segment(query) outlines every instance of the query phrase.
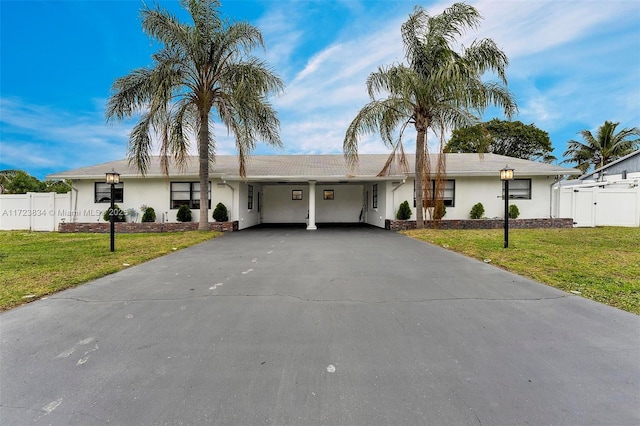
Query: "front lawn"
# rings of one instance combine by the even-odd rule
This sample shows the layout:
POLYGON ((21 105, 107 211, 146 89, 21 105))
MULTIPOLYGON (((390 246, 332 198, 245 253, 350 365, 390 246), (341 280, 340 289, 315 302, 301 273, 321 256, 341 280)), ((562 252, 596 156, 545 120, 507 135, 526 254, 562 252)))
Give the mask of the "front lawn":
POLYGON ((576 294, 640 315, 640 228, 602 227, 598 228, 550 229, 514 229, 509 231, 509 249, 503 249, 503 230, 419 230, 402 232, 411 237, 444 247, 477 259, 482 260, 515 273, 563 290, 576 294))
POLYGON ((115 253, 110 252, 110 234, 47 233, 20 231, 2 231, 0 235, 0 311, 8 309, 58 291, 75 286, 100 277, 221 235, 217 232, 201 231, 143 234, 116 234, 115 253))

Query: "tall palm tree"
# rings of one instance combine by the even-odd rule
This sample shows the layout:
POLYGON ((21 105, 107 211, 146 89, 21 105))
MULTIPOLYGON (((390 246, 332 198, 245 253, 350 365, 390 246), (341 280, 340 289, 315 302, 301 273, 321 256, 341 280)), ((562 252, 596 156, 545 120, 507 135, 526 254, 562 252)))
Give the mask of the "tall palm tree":
MULTIPOLYGON (((423 185, 429 182, 428 172, 429 168, 427 134, 430 129, 442 133, 445 129, 474 124, 478 121, 477 115, 490 105, 500 106, 509 117, 518 109, 511 94, 506 88, 505 70, 508 64, 508 58, 491 39, 476 40, 468 47, 455 50, 456 39, 468 29, 477 28, 481 19, 477 9, 463 3, 456 3, 439 15, 431 16, 422 7, 417 7, 401 28, 407 63, 380 67, 367 78, 367 89, 371 101, 362 108, 348 127, 343 144, 346 161, 354 168, 358 160, 357 150, 359 137, 368 133, 379 132, 385 144, 393 149, 402 142, 402 133, 411 124, 416 130, 415 180, 416 184, 417 224, 420 228, 424 226, 423 203, 423 185), (482 75, 488 71, 495 72, 501 83, 482 81, 482 75), (400 126, 400 136, 394 142, 394 131, 400 126), (378 95, 387 95, 379 100, 378 95)), ((443 165, 441 157, 436 164, 443 165)))
POLYGON ((209 166, 215 159, 215 143, 210 118, 213 113, 234 137, 239 157, 239 174, 246 177, 245 159, 255 146, 257 139, 281 147, 277 114, 268 101, 268 95, 282 91, 284 85, 281 79, 262 61, 250 54, 252 49, 265 46, 260 30, 246 22, 230 22, 220 17, 218 9, 220 5, 217 0, 183 0, 182 4, 191 15, 193 25, 183 23, 164 9, 145 7, 142 11, 142 26, 145 33, 162 44, 161 49, 152 56, 154 64, 152 68, 140 68, 123 77, 116 79, 112 88, 113 93, 108 102, 106 114, 108 120, 122 120, 138 113, 142 116, 131 132, 128 147, 128 160, 144 175, 149 168, 153 146, 152 134, 157 134, 163 172, 168 176, 171 160, 179 167, 185 167, 192 142, 189 137, 195 133, 199 163, 200 199, 199 229, 208 229, 208 196, 209 166))
POLYGON ((561 163, 577 163, 576 168, 580 169, 585 174, 593 164, 596 169, 605 165, 634 151, 640 147, 640 128, 636 127, 630 128, 625 128, 616 133, 616 129, 620 122, 605 121, 603 125, 599 126, 595 136, 588 130, 582 130, 578 133, 582 136, 583 141, 569 140, 567 144, 567 149, 562 155, 568 158, 561 163))

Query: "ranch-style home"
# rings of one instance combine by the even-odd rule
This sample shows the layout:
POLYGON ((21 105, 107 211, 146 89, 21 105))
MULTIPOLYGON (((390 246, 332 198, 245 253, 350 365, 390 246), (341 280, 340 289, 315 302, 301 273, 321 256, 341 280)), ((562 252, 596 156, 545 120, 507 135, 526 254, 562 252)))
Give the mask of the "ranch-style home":
MULTIPOLYGON (((414 155, 408 155, 409 170, 404 171, 395 162, 387 176, 378 176, 388 158, 387 154, 359 155, 359 165, 353 170, 349 169, 342 155, 274 155, 249 157, 245 179, 239 176, 237 157, 219 155, 211 166, 208 192, 210 213, 220 201, 228 208, 230 221, 238 221, 238 230, 261 224, 302 224, 312 231, 326 223, 364 223, 384 228, 386 220, 394 220, 401 202, 407 200, 413 210, 412 220, 416 218, 414 191, 414 155)), ((579 170, 492 154, 446 154, 445 219, 468 219, 472 206, 480 201, 484 205, 486 218, 504 217, 503 187, 499 172, 507 165, 515 171, 509 188, 510 204, 517 204, 521 218, 552 218, 552 185, 564 176, 580 174, 579 170)), ((178 208, 186 203, 192 210, 193 222, 198 220, 200 190, 197 158, 191 158, 185 170, 172 168, 168 177, 162 174, 158 157, 152 159, 147 175, 143 177, 124 159, 49 175, 47 179, 65 179, 73 185, 71 204, 75 213, 69 220, 79 222, 103 221, 101 215, 87 213, 107 210, 110 202, 110 186, 105 181, 105 173, 114 170, 120 174, 120 183, 115 186, 114 201, 124 210, 133 209, 139 213, 143 205, 155 208, 157 222, 175 222, 178 208)), ((436 168, 435 159, 432 155, 432 171, 436 168)))

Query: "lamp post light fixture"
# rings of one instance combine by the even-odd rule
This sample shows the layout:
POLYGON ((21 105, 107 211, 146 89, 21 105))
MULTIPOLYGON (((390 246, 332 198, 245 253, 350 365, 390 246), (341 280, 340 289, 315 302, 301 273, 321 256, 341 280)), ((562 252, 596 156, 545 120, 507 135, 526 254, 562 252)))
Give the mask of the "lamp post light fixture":
POLYGON ((507 164, 504 169, 500 170, 500 178, 504 183, 504 248, 508 248, 508 227, 509 213, 508 209, 509 197, 509 181, 514 179, 514 169, 510 168, 507 164))
POLYGON ((110 185, 110 210, 109 214, 110 222, 110 251, 113 252, 115 251, 115 215, 114 190, 114 186, 120 182, 120 174, 116 172, 112 168, 112 171, 106 173, 106 183, 110 185))

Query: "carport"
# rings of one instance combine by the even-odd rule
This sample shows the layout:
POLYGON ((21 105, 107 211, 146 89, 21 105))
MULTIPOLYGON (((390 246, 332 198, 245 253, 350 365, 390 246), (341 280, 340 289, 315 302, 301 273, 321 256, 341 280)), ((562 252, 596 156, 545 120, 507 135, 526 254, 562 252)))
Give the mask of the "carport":
POLYGON ((278 223, 299 224, 306 224, 308 230, 315 230, 317 223, 362 223, 362 212, 364 208, 364 186, 360 183, 316 181, 306 182, 283 182, 262 184, 261 203, 261 223, 268 224, 278 223))

